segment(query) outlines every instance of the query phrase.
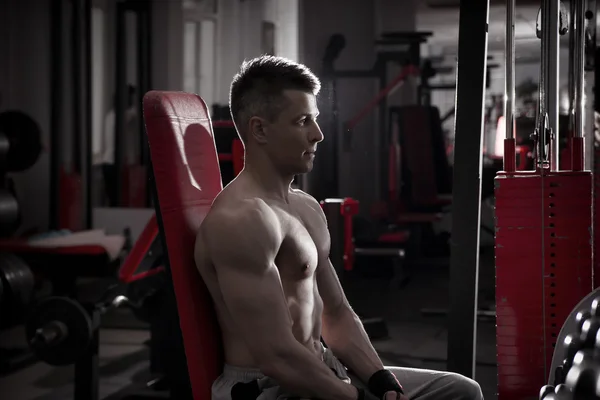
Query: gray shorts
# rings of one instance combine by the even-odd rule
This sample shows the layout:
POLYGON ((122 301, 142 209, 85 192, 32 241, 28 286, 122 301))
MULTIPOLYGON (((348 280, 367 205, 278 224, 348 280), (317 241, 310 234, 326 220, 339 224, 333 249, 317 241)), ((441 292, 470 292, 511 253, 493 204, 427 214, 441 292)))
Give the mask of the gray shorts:
MULTIPOLYGON (((225 364, 223 372, 212 385, 212 400, 231 400, 231 391, 234 385, 241 382, 244 383, 254 381, 258 381, 258 385, 260 389, 261 393, 256 400, 280 400, 295 397, 285 393, 277 384, 273 379, 264 376, 258 369, 241 368, 225 364)), ((340 379, 349 383, 351 381, 346 369, 330 350, 325 349, 323 356, 323 361, 340 379)))
MULTIPOLYGON (((401 367, 385 367, 393 373, 403 386, 406 396, 410 399, 417 400, 483 400, 483 395, 479 384, 473 380, 458 374, 444 371, 439 371, 401 367)), ((258 369, 246 369, 225 365, 223 373, 214 383, 212 387, 212 400, 231 400, 231 392, 234 385, 241 382, 247 382, 258 381, 257 400, 283 400, 298 397, 287 394, 271 379, 264 376, 258 369)), ((350 373, 346 369, 330 350, 325 350, 323 357, 323 362, 332 369, 339 378, 358 387, 366 389, 365 385, 357 377, 350 373)))

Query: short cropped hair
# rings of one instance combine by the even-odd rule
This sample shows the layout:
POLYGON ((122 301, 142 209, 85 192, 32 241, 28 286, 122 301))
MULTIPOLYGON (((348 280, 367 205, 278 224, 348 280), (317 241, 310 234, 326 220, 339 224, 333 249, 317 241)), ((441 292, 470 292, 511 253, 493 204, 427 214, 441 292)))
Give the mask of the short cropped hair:
POLYGON ((244 62, 241 66, 240 70, 234 77, 231 84, 229 101, 231 114, 241 140, 246 143, 248 122, 252 117, 257 116, 272 121, 276 119, 285 106, 283 95, 284 90, 298 90, 317 95, 320 90, 321 84, 318 78, 312 73, 308 67, 285 58, 265 55, 244 62))

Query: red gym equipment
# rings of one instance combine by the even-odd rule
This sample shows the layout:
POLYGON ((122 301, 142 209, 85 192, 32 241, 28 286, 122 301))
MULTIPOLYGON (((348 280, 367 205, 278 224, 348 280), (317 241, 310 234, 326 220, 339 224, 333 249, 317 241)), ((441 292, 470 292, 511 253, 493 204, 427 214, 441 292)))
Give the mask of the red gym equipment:
POLYGON ((223 358, 219 328, 212 306, 212 300, 196 268, 194 258, 194 245, 196 233, 213 200, 222 189, 218 158, 206 103, 199 96, 191 94, 153 91, 144 96, 144 117, 149 143, 157 194, 156 203, 157 222, 164 236, 167 252, 167 262, 172 276, 194 400, 210 399, 212 384, 222 371, 223 358))
MULTIPOLYGON (((495 187, 496 205, 496 297, 498 376, 498 399, 536 398, 539 390, 554 373, 550 368, 560 329, 578 303, 593 290, 592 273, 592 218, 593 179, 591 171, 584 171, 582 108, 583 79, 579 80, 574 104, 579 105, 575 111, 576 129, 569 139, 568 150, 571 156, 565 170, 559 170, 558 123, 558 89, 558 69, 551 66, 558 64, 558 27, 547 22, 542 29, 542 72, 540 90, 540 115, 536 131, 535 170, 517 172, 515 162, 515 141, 513 123, 507 123, 504 156, 504 171, 497 174, 495 187)), ((507 16, 507 39, 506 120, 513 122, 514 104, 514 34, 510 29, 514 15, 514 2, 510 1, 507 16)), ((550 21, 551 7, 542 7, 543 21, 550 21)), ((574 76, 583 77, 583 67, 581 63, 574 76)), ((582 44, 575 52, 582 52, 582 44)))

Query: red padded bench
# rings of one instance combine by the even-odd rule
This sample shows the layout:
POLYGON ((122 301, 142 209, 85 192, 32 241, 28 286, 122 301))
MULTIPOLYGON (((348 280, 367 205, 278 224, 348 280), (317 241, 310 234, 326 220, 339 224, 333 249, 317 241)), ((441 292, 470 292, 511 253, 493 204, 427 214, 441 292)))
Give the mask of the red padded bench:
POLYGON ((210 295, 195 265, 194 248, 196 234, 215 197, 222 189, 218 158, 209 114, 206 104, 199 96, 185 93, 151 91, 145 95, 143 100, 144 118, 149 144, 157 197, 155 205, 158 224, 166 245, 165 251, 175 291, 188 368, 194 400, 210 400, 212 384, 223 370, 223 356, 219 328, 210 295))

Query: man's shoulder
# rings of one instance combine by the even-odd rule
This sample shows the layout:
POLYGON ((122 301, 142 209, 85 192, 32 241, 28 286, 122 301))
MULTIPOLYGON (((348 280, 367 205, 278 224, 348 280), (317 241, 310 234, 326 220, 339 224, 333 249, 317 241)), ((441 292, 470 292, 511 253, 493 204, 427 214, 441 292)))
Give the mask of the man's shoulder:
POLYGON ((217 198, 211 207, 202 224, 201 230, 214 232, 243 231, 261 228, 272 224, 273 212, 269 204, 260 198, 254 197, 237 198, 232 196, 221 198, 217 198))
POLYGON ((297 197, 299 199, 306 204, 314 207, 316 206, 320 208, 320 204, 318 200, 317 200, 311 195, 299 189, 292 189, 292 193, 294 193, 297 197))
POLYGON ((281 226, 274 211, 261 199, 248 198, 239 201, 224 203, 213 206, 201 225, 197 238, 201 240, 203 247, 211 254, 211 258, 227 259, 248 258, 254 257, 259 259, 266 254, 275 253, 283 239, 281 226))
POLYGON ((311 209, 317 214, 326 222, 324 213, 322 209, 319 201, 309 194, 303 191, 294 188, 294 192, 303 204, 307 206, 311 209))

